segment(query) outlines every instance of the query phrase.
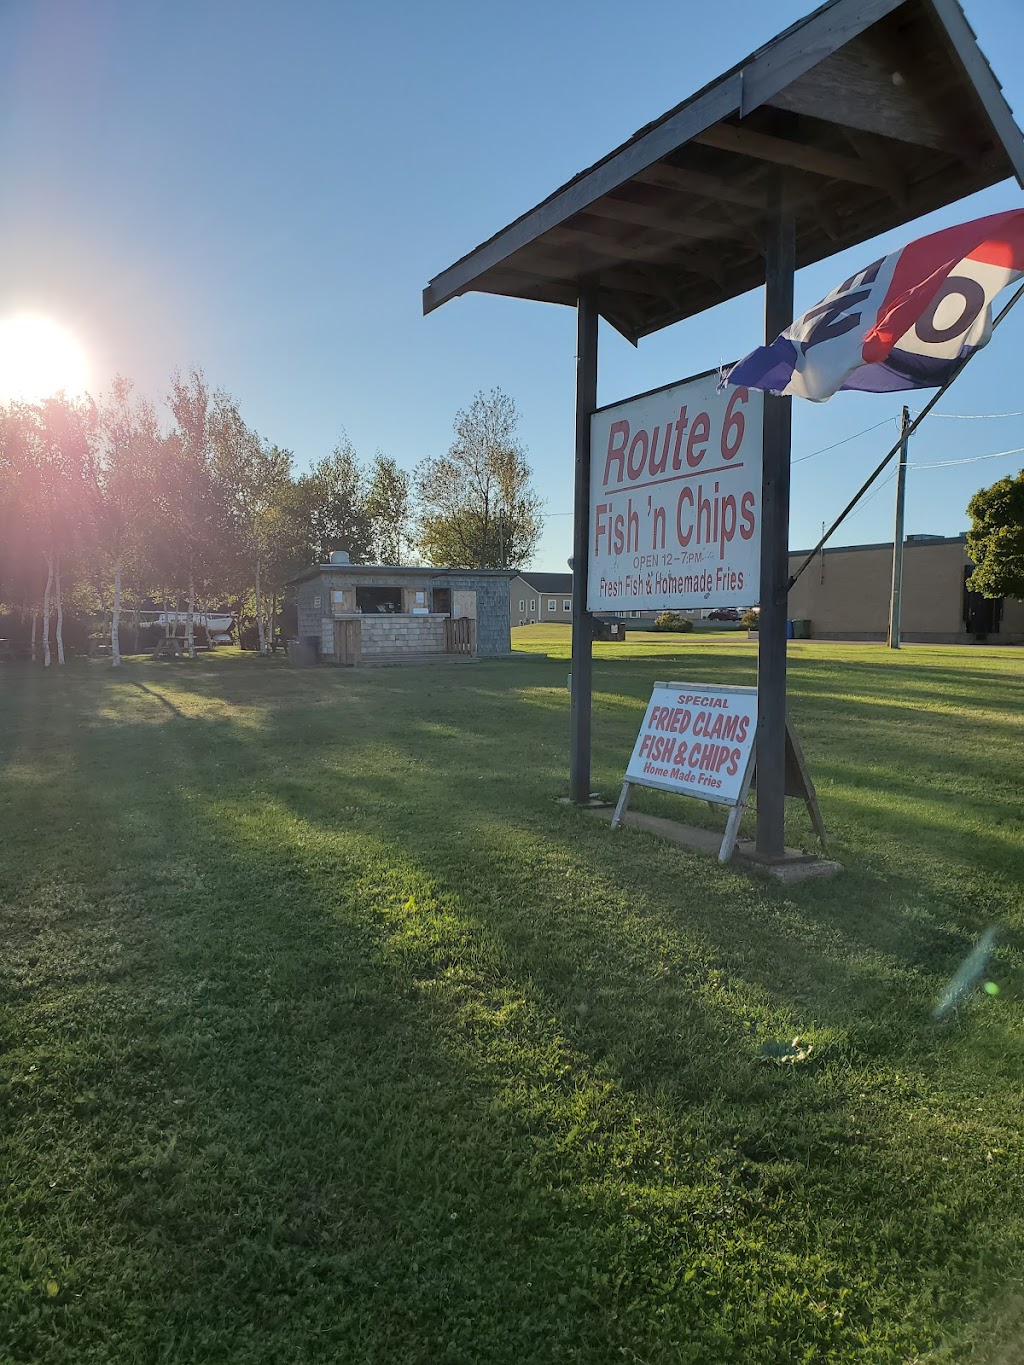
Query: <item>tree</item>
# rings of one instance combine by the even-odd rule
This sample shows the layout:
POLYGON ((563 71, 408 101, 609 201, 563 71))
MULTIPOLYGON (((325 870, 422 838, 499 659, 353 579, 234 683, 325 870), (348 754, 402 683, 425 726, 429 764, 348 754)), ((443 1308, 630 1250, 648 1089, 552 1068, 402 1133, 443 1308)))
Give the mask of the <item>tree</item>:
POLYGON ((344 435, 332 454, 319 461, 298 483, 300 500, 309 529, 311 546, 316 562, 326 563, 334 549, 346 549, 354 562, 366 562, 372 557, 373 539, 371 522, 367 507, 365 476, 358 463, 355 450, 349 438, 344 435))
POLYGON ((165 448, 164 511, 173 528, 179 553, 176 557, 178 573, 186 578, 188 597, 186 620, 186 637, 189 656, 195 658, 194 616, 198 583, 202 577, 208 577, 219 559, 224 559, 225 512, 222 490, 217 487, 212 457, 210 395, 205 377, 201 371, 192 370, 186 380, 177 371, 173 376, 168 402, 176 423, 176 441, 165 448))
POLYGON ((123 595, 123 574, 130 568, 137 582, 141 572, 149 530, 153 481, 164 447, 154 409, 147 401, 132 401, 132 382, 119 376, 113 382, 111 396, 99 411, 100 457, 97 467, 96 514, 96 552, 107 564, 113 580, 113 596, 111 616, 111 650, 113 667, 121 666, 120 629, 123 595))
POLYGON ((290 484, 291 454, 265 442, 242 421, 236 402, 220 393, 215 401, 211 424, 214 469, 217 480, 227 499, 227 513, 233 525, 236 541, 252 567, 256 615, 260 654, 269 653, 263 597, 263 573, 266 560, 273 551, 274 532, 280 527, 276 514, 283 491, 290 484))
POLYGON ((410 477, 407 471, 401 469, 395 460, 378 451, 370 468, 366 506, 371 525, 374 559, 381 564, 401 565, 404 551, 410 540, 410 477))
POLYGON ((423 461, 414 474, 420 507, 419 546, 430 563, 447 567, 501 568, 524 564, 531 556, 542 533, 541 501, 530 485, 532 473, 517 437, 518 415, 514 401, 497 388, 486 395, 479 391, 468 409, 458 411, 454 423, 455 439, 445 456, 423 461))
POLYGON ((96 412, 91 400, 72 400, 61 394, 35 405, 11 403, 4 419, 4 459, 9 482, 14 490, 22 549, 29 562, 43 560, 47 571, 42 603, 44 666, 51 664, 51 608, 56 607, 55 640, 58 664, 65 664, 63 632, 64 572, 74 552, 82 550, 94 509, 94 452, 96 412))
POLYGON ((968 551, 976 566, 968 585, 971 590, 992 598, 1012 597, 1024 599, 1024 469, 1015 476, 1007 476, 986 489, 979 490, 972 498, 967 509, 973 523, 967 539, 968 551))

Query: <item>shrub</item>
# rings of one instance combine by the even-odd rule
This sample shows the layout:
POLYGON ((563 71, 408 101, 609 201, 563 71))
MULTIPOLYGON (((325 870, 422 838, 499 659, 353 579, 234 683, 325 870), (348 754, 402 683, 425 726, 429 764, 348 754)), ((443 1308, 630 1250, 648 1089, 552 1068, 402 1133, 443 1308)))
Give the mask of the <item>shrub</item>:
POLYGON ((759 612, 753 609, 746 610, 741 618, 741 623, 749 630, 757 630, 759 626, 759 612))
POLYGON ((691 633, 694 627, 692 621, 676 612, 664 611, 656 619, 652 628, 656 631, 669 633, 691 633))

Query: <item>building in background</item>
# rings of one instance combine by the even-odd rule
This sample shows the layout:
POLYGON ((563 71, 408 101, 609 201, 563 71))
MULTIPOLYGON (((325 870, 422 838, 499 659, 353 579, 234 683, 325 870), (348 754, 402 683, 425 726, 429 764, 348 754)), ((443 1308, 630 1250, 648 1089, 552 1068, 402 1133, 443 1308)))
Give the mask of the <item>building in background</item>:
MULTIPOLYGON (((970 643, 982 638, 991 642, 1024 643, 1024 603, 1011 599, 995 601, 967 591, 966 582, 973 569, 964 534, 954 537, 911 535, 905 540, 900 638, 909 643, 970 643)), ((824 549, 808 567, 789 593, 789 617, 810 620, 812 637, 823 639, 885 640, 888 633, 892 580, 893 545, 889 543, 824 549)), ((807 551, 790 553, 790 573, 794 573, 806 556, 807 551)))
POLYGON ((559 622, 571 625, 572 613, 572 573, 536 573, 526 570, 513 578, 510 587, 510 619, 512 627, 541 622, 559 622))
POLYGON ((298 642, 302 652, 328 662, 348 665, 426 661, 448 655, 495 658, 510 656, 509 587, 512 570, 468 570, 352 564, 346 552, 338 551, 329 564, 311 566, 287 584, 285 615, 287 633, 298 642))

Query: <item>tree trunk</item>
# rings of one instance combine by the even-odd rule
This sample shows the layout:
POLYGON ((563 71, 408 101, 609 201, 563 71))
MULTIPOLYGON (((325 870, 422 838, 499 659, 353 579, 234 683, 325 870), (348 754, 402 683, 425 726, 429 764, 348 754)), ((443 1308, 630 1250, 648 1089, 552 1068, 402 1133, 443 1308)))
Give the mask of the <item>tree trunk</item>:
POLYGON ((116 667, 121 666, 120 639, 121 589, 122 591, 121 576, 122 567, 120 557, 115 561, 114 572, 114 597, 111 628, 112 665, 116 667))
POLYGON ((278 599, 276 591, 272 595, 271 603, 270 622, 270 642, 271 652, 276 654, 277 620, 277 607, 278 599))
POLYGON ((265 656, 268 652, 261 589, 261 556, 257 552, 255 560, 255 607, 257 623, 259 650, 261 656, 265 656))
POLYGON ((37 643, 39 612, 37 607, 33 607, 32 612, 31 653, 31 659, 32 663, 36 663, 37 653, 37 643))
POLYGON ((133 632, 133 653, 139 653, 140 615, 140 592, 139 585, 136 583, 135 592, 133 632))
POLYGON ((172 628, 170 616, 168 592, 166 586, 163 588, 163 606, 165 622, 165 638, 169 638, 172 633, 172 628))
POLYGON ((56 609, 56 640, 58 660, 59 665, 63 667, 65 663, 65 655, 63 637, 63 608, 60 565, 59 555, 56 560, 55 575, 56 609))
POLYGON ((189 574, 189 593, 186 620, 186 639, 189 659, 195 659, 196 654, 194 638, 195 581, 193 568, 190 561, 189 574))
POLYGON ((51 555, 47 554, 47 562, 48 574, 44 592, 43 611, 43 659, 44 667, 49 667, 51 663, 50 636, 51 594, 53 579, 53 560, 51 555))

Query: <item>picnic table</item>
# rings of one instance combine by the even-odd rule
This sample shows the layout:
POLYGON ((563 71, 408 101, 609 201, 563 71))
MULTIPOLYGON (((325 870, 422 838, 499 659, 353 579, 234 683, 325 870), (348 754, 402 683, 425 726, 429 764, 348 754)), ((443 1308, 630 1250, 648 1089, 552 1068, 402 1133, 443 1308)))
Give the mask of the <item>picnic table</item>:
POLYGON ((153 658, 167 657, 180 659, 185 657, 186 642, 184 638, 176 636, 170 636, 158 641, 154 650, 153 658))

